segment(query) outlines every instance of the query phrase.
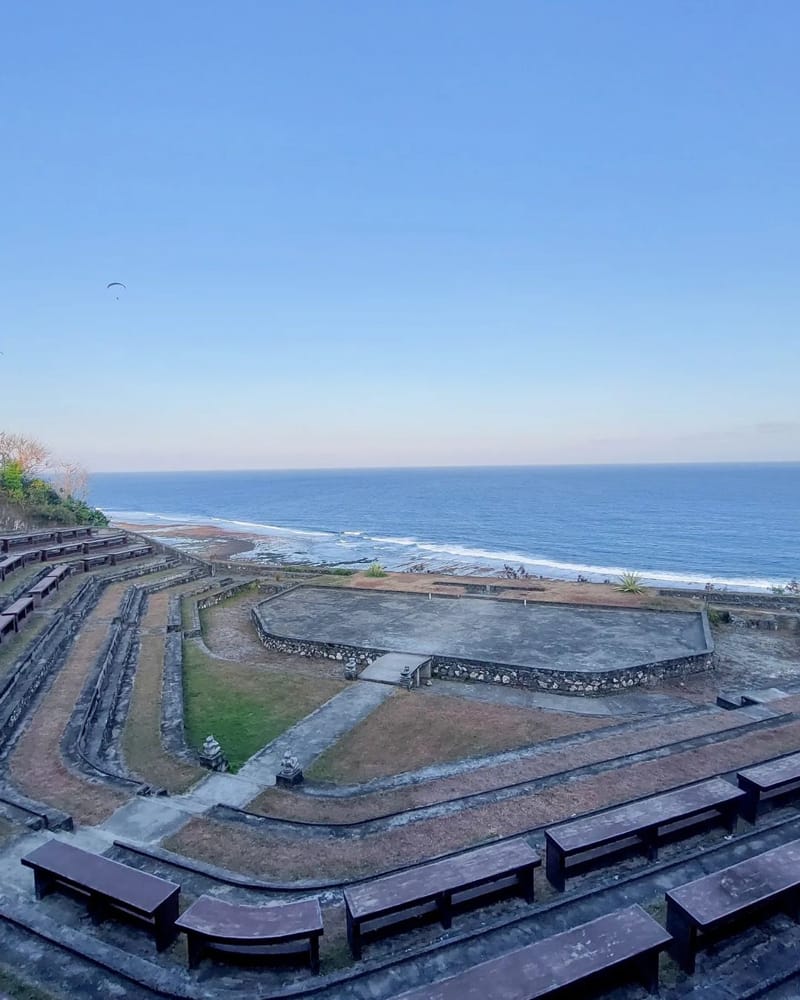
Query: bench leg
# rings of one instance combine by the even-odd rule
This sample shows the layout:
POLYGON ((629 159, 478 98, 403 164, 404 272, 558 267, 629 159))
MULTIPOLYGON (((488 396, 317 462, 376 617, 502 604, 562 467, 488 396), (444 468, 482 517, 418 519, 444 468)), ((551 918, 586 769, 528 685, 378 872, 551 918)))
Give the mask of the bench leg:
POLYGON ((201 960, 203 952, 203 939, 198 935, 191 932, 187 932, 187 942, 188 964, 189 969, 196 969, 201 960))
POLYGON ((757 789, 753 788, 745 788, 746 795, 745 799, 741 802, 740 811, 743 818, 752 825, 756 825, 759 807, 759 793, 757 789))
POLYGON ((564 891, 565 887, 565 859, 563 853, 555 846, 548 841, 546 851, 546 873, 548 881, 559 891, 564 891))
POLYGON ((319 974, 320 969, 319 948, 319 934, 315 934, 310 937, 309 944, 309 960, 311 972, 316 975, 319 974))
POLYGON ((675 960, 687 974, 693 974, 695 970, 695 965, 697 942, 697 929, 686 917, 681 911, 671 905, 668 900, 667 911, 666 929, 673 936, 673 941, 670 947, 670 953, 675 960))
POLYGON ((530 865, 518 871, 517 876, 520 893, 525 900, 529 904, 534 902, 534 867, 530 865))
POLYGON ((782 906, 782 910, 796 923, 800 923, 800 893, 795 888, 786 893, 782 906))
POLYGON ((109 908, 106 900, 100 897, 94 895, 90 895, 87 904, 87 909, 93 924, 98 924, 107 919, 109 908))
POLYGON ((736 829, 738 812, 737 803, 734 802, 726 807, 723 814, 724 821, 726 828, 730 834, 734 833, 736 829))
POLYGON ((361 934, 359 921, 354 919, 348 909, 346 913, 347 933, 348 942, 353 958, 357 960, 361 959, 361 934))
POLYGON ((48 874, 37 869, 34 869, 34 888, 36 900, 40 900, 54 890, 55 886, 55 880, 48 874))
POLYGON ((659 990, 659 951, 647 953, 638 957, 635 961, 637 975, 647 991, 652 994, 657 994, 659 990))
POLYGON ((439 895, 436 900, 436 904, 441 924, 444 929, 449 929, 452 925, 452 893, 445 892, 439 895))
POLYGON ((651 828, 645 830, 639 835, 645 849, 647 860, 652 862, 658 860, 658 832, 657 828, 651 828))
POLYGON ((179 914, 179 892, 176 891, 173 896, 164 902, 154 914, 154 928, 157 950, 162 951, 171 945, 177 935, 177 930, 175 923, 179 914))

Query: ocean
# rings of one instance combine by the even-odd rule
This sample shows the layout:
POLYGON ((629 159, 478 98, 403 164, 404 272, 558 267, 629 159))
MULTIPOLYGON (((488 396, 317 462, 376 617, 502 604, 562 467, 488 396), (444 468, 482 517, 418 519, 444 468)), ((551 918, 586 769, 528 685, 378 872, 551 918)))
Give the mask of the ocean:
POLYGON ((470 468, 309 471, 269 471, 94 474, 91 478, 89 500, 113 519, 152 526, 173 522, 207 524, 264 537, 250 557, 259 560, 305 561, 357 567, 376 560, 388 569, 497 574, 507 565, 544 577, 601 581, 633 570, 647 583, 665 586, 702 587, 707 583, 733 589, 766 590, 800 576, 800 463, 787 464, 470 468))

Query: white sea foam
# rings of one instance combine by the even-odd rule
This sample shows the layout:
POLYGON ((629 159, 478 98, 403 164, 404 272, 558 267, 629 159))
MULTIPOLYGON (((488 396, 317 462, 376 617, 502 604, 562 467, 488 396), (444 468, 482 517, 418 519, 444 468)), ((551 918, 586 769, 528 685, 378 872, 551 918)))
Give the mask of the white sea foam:
POLYGON ((247 558, 255 559, 277 549, 284 558, 297 558, 304 561, 337 562, 345 552, 353 556, 352 564, 378 559, 389 569, 402 569, 421 562, 434 571, 445 568, 465 573, 476 571, 499 571, 504 565, 521 566, 531 574, 566 579, 582 576, 594 581, 617 580, 624 572, 635 571, 647 585, 701 588, 710 583, 716 588, 744 589, 750 591, 767 591, 772 587, 785 584, 785 580, 716 575, 696 570, 677 571, 633 566, 613 566, 556 560, 545 556, 512 550, 496 550, 453 543, 436 543, 403 536, 370 535, 362 531, 353 530, 330 532, 192 514, 116 510, 106 509, 105 513, 112 519, 145 526, 162 523, 205 524, 231 531, 267 536, 247 558))

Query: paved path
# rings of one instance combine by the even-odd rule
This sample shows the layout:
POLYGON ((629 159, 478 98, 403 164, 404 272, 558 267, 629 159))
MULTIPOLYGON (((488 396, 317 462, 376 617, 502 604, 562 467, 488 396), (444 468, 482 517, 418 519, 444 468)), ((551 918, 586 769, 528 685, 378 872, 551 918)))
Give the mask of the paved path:
POLYGON ((212 773, 186 794, 171 797, 133 798, 97 828, 108 836, 145 844, 153 844, 175 833, 193 817, 220 803, 241 808, 267 788, 274 786, 281 759, 286 750, 291 750, 304 768, 367 716, 393 693, 392 686, 356 681, 286 731, 253 756, 236 774, 212 773))
POLYGON ((432 688, 426 690, 434 694, 446 695, 499 704, 594 716, 619 716, 658 715, 692 709, 697 704, 690 700, 656 693, 626 693, 615 696, 589 696, 554 694, 485 683, 466 683, 458 681, 439 681, 434 679, 432 688))

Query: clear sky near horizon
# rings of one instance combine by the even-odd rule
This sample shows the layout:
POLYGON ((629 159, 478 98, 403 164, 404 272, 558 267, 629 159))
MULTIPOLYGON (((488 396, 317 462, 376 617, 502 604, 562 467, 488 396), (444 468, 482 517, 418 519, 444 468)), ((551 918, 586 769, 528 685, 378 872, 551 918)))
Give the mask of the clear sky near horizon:
POLYGON ((27 433, 93 470, 800 460, 799 207, 800 6, 793 0, 654 0, 333 2, 317 0, 115 4, 39 0, 4 6, 0 50, 3 153, 0 162, 0 428, 27 433), (128 285, 118 298, 105 287, 114 280, 128 285))

